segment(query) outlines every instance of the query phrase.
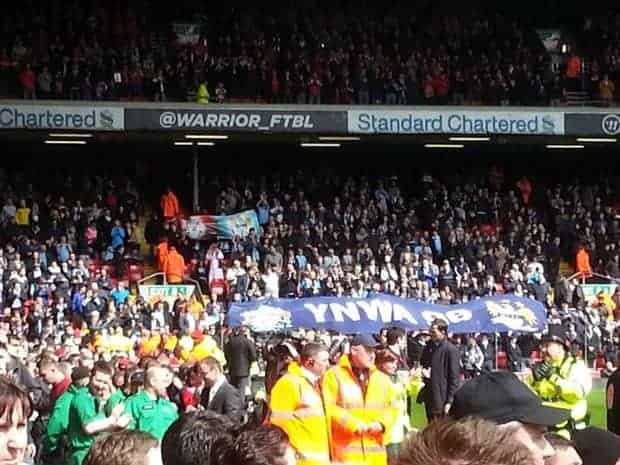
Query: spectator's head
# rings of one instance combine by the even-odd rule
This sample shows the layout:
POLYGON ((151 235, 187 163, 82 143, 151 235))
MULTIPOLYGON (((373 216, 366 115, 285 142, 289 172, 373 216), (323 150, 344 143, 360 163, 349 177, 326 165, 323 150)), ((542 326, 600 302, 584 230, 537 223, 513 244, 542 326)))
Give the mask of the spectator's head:
POLYGON ((545 437, 549 443, 553 448, 555 452, 553 456, 546 460, 545 465, 582 465, 582 461, 575 449, 575 444, 561 436, 553 433, 548 433, 545 437))
POLYGON ((215 448, 222 451, 218 455, 219 464, 224 465, 296 465, 296 454, 289 441, 288 435, 280 428, 274 425, 262 425, 253 429, 249 429, 242 432, 235 440, 231 447, 229 444, 225 449, 219 445, 215 448))
POLYGON ((157 440, 149 434, 139 431, 124 431, 100 436, 99 436, 91 447, 82 465, 161 465, 162 461, 159 445, 157 440))
POLYGON ((370 334, 359 334, 354 336, 351 342, 350 360, 352 367, 365 369, 369 368, 374 364, 375 358, 375 351, 379 344, 370 334))
POLYGON ((55 360, 49 357, 43 357, 39 363, 39 373, 41 377, 47 384, 54 385, 59 383, 66 379, 65 374, 61 370, 60 364, 55 360))
POLYGON ((378 351, 377 350, 375 363, 378 369, 385 373, 389 375, 395 375, 397 371, 398 367, 398 357, 392 350, 388 349, 382 349, 378 351))
POLYGON ((168 368, 167 368, 158 364, 150 367, 145 371, 144 389, 160 397, 166 397, 166 391, 171 381, 170 372, 168 368))
POLYGON ((215 459, 213 445, 217 439, 230 444, 234 433, 234 423, 227 417, 218 415, 209 411, 196 411, 191 413, 185 414, 175 421, 165 433, 161 445, 163 465, 209 465, 219 463, 215 459))
POLYGON ((80 387, 88 385, 90 380, 91 370, 85 367, 78 367, 73 368, 71 375, 71 379, 73 384, 80 387))
POLYGON ((560 325, 549 325, 548 333, 543 336, 541 343, 542 354, 543 354, 545 361, 552 363, 554 362, 558 362, 564 359, 566 352, 566 335, 562 326, 560 325))
POLYGON ((90 386, 90 390, 95 397, 107 397, 113 390, 113 383, 114 369, 111 364, 100 359, 99 361, 95 362, 91 373, 90 386))
POLYGON ((485 420, 471 419, 451 420, 439 420, 432 423, 421 432, 415 435, 403 444, 398 461, 399 465, 533 465, 537 463, 532 459, 530 451, 523 445, 513 440, 511 431, 499 428, 491 422, 485 420))
POLYGON ((221 365, 219 361, 213 357, 209 356, 199 362, 201 371, 206 385, 209 387, 213 386, 222 376, 222 369, 221 365))
POLYGON ((303 367, 314 374, 318 377, 322 377, 327 369, 329 368, 329 355, 327 347, 318 343, 308 342, 303 348, 301 352, 301 363, 303 367))
POLYGON ((386 338, 387 345, 392 346, 398 345, 402 348, 404 348, 406 343, 406 331, 401 328, 391 328, 387 331, 386 338))
POLYGON ((436 319, 431 322, 430 328, 430 332, 432 340, 436 341, 440 341, 444 340, 447 336, 448 332, 448 324, 445 320, 441 319, 436 319))
POLYGON ((543 465, 545 460, 554 455, 554 450, 545 438, 546 428, 566 422, 570 417, 570 411, 542 405, 542 400, 512 373, 506 372, 483 373, 483 374, 467 382, 456 392, 450 415, 457 419, 471 416, 485 419, 495 422, 500 428, 512 431, 514 439, 526 446, 531 452, 537 465, 543 465))
POLYGON ((28 440, 28 420, 32 412, 31 402, 28 393, 13 382, 3 377, 0 380, 0 423, 2 426, 0 429, 0 463, 5 464, 20 464, 23 462, 28 440))

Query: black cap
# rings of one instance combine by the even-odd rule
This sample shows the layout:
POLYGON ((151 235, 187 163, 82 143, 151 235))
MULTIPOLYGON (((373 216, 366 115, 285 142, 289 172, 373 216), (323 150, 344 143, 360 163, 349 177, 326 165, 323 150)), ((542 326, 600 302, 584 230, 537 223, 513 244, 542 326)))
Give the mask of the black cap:
POLYGON ((568 349, 569 343, 566 336, 566 332, 563 326, 558 324, 550 325, 549 324, 547 333, 543 335, 541 341, 543 344, 549 342, 555 342, 561 344, 568 349))
POLYGON ((583 461, 583 465, 615 465, 620 457, 620 437, 610 432, 594 427, 589 427, 583 430, 577 430, 574 435, 575 448, 579 455, 583 461))
POLYGON ((362 346, 372 348, 376 348, 380 345, 372 335, 366 334, 358 334, 353 337, 351 342, 351 346, 362 346))
POLYGON ((450 414, 457 419, 470 416, 478 417, 493 421, 499 424, 504 424, 514 421, 535 425, 552 426, 562 423, 570 418, 570 410, 544 406, 541 399, 513 374, 508 372, 494 372, 483 374, 467 382, 456 392, 450 414))

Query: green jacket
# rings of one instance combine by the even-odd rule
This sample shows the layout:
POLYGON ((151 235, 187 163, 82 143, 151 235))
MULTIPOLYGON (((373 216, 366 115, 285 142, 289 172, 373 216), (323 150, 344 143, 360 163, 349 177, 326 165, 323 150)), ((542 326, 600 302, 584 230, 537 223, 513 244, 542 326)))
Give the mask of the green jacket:
POLYGON ((119 403, 123 403, 127 398, 124 392, 120 389, 119 389, 113 393, 107 401, 104 408, 105 414, 110 417, 112 411, 119 403))
POLYGON ((132 418, 128 428, 135 429, 150 434, 160 441, 162 440, 165 433, 170 426, 178 417, 178 413, 176 405, 163 398, 151 399, 145 391, 141 391, 130 397, 125 401, 125 408, 124 412, 132 418))
POLYGON ((44 440, 44 449, 49 453, 56 451, 61 443, 62 438, 66 436, 68 432, 69 422, 69 411, 71 403, 74 397, 80 390, 86 388, 81 388, 71 384, 67 390, 56 401, 48 421, 45 439, 44 440))
POLYGON ((83 427, 93 421, 105 418, 105 414, 103 411, 104 404, 91 394, 89 388, 83 388, 78 391, 72 399, 69 411, 69 420, 68 433, 70 445, 70 455, 68 465, 81 465, 97 435, 88 435, 84 432, 83 427))

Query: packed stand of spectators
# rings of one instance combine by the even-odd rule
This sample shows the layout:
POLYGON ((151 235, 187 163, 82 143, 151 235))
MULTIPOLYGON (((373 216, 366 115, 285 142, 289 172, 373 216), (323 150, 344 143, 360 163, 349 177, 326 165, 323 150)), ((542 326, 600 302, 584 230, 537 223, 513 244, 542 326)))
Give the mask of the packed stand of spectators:
POLYGON ((142 200, 134 184, 126 178, 111 179, 101 176, 85 177, 83 182, 67 177, 63 180, 62 195, 42 191, 15 172, 9 174, 2 172, 2 208, 0 216, 0 235, 2 239, 0 250, 2 325, 3 334, 27 339, 32 343, 39 344, 49 338, 59 341, 74 329, 105 328, 110 319, 124 318, 137 310, 123 307, 129 294, 127 287, 130 267, 141 267, 146 252, 140 242, 144 234, 139 218, 142 200))
POLYGON ((551 321, 570 323, 571 333, 582 335, 584 325, 598 327, 591 351, 610 342, 615 329, 620 293, 609 296, 592 305, 586 301, 579 284, 596 273, 618 279, 620 255, 617 242, 619 224, 614 207, 616 193, 610 179, 594 184, 576 182, 564 185, 552 185, 525 177, 509 180, 499 168, 492 167, 486 182, 446 182, 426 174, 420 179, 406 179, 396 176, 376 178, 354 177, 343 178, 328 172, 319 174, 300 172, 292 176, 275 175, 256 183, 245 179, 212 179, 208 188, 217 195, 215 213, 224 215, 255 207, 263 233, 251 232, 249 236, 211 244, 206 252, 186 249, 185 257, 193 278, 235 302, 272 297, 352 296, 363 297, 379 292, 441 304, 461 303, 481 297, 505 293, 535 298, 546 305, 551 321), (570 281, 559 276, 561 261, 584 274, 570 281), (406 186, 417 186, 415 193, 406 186))
MULTIPOLYGON (((29 391, 38 416, 29 433, 36 446, 35 463, 97 464, 106 454, 99 450, 108 432, 129 428, 146 432, 162 442, 163 462, 173 464, 197 451, 173 438, 197 418, 214 422, 211 412, 225 415, 235 423, 262 419, 259 405, 245 403, 262 358, 267 360, 265 388, 275 388, 284 367, 280 362, 312 358, 323 371, 339 361, 344 350, 342 335, 308 329, 291 335, 300 348, 314 345, 316 352, 299 354, 289 342, 257 341, 244 327, 229 333, 221 323, 231 301, 259 300, 266 297, 365 296, 381 292, 449 305, 503 292, 532 297, 546 303, 550 322, 565 322, 578 350, 584 324, 592 329, 591 350, 614 353, 618 345, 614 338, 616 297, 603 298, 598 306, 586 302, 576 283, 557 279, 562 261, 570 262, 588 278, 597 273, 619 277, 614 180, 557 185, 491 168, 486 179, 439 178, 431 176, 340 176, 330 171, 297 172, 292 176, 274 174, 258 180, 206 177, 202 187, 216 208, 209 213, 228 214, 255 208, 261 229, 230 241, 190 241, 175 222, 184 209, 172 189, 167 189, 147 221, 139 188, 128 178, 65 177, 61 195, 41 192, 17 173, 3 176, 1 221, 2 323, 0 330, 0 376, 9 375, 29 391), (124 285, 126 269, 135 262, 153 260, 176 284, 193 278, 207 294, 203 299, 178 297, 173 305, 134 296, 124 285), (70 412, 64 428, 59 411, 70 412), (174 449, 174 462, 165 462, 174 449)), ((240 461, 263 456, 265 444, 279 443, 282 460, 292 454, 288 436, 273 427, 240 433, 216 447, 209 463, 249 463, 240 461)), ((404 331, 390 330, 381 335, 380 365, 415 367, 428 344, 429 334, 414 335, 404 353, 404 331)), ((458 347, 460 368, 467 379, 495 369, 494 338, 453 337, 458 347)), ((511 370, 518 371, 537 346, 535 337, 501 340, 511 370)), ((361 335, 351 355, 360 357, 359 347, 380 344, 368 335, 361 335)), ((378 432, 382 425, 368 424, 367 428, 378 432)), ((144 438, 145 452, 155 446, 144 438)))
MULTIPOLYGON (((71 330, 98 338, 95 346, 120 338, 122 346, 128 341, 144 355, 170 335, 172 347, 185 337, 176 354, 180 360, 189 360, 193 349, 210 352, 217 334, 230 303, 272 297, 350 296, 363 297, 380 292, 436 303, 453 304, 500 293, 530 296, 546 304, 551 322, 567 324, 569 334, 583 346, 584 327, 591 328, 589 354, 594 355, 602 349, 610 363, 617 340, 614 332, 620 295, 602 296, 594 304, 587 302, 578 284, 595 273, 619 279, 618 224, 614 210, 615 193, 611 179, 595 184, 548 185, 537 179, 504 180, 503 171, 493 166, 486 181, 443 180, 426 175, 420 179, 397 177, 341 177, 330 172, 272 176, 259 181, 210 178, 202 188, 214 201, 214 214, 228 214, 255 208, 262 229, 229 241, 191 241, 173 219, 181 212, 178 200, 170 188, 162 197, 161 212, 144 219, 142 199, 129 179, 85 178, 85 182, 65 179, 65 196, 41 193, 16 176, 6 179, 1 219, 3 244, 1 249, 3 334, 23 337, 35 346, 50 338, 60 342, 71 330), (130 295, 137 278, 131 271, 151 261, 168 275, 168 283, 179 283, 189 278, 200 284, 205 298, 180 297, 172 304, 130 295), (558 278, 562 260, 584 274, 571 282, 558 278)), ((521 344, 523 356, 528 358, 536 343, 521 344)))
MULTIPOLYGON (((397 104, 558 105, 564 98, 566 88, 572 88, 568 54, 559 65, 546 53, 529 17, 502 16, 482 7, 460 12, 438 8, 429 2, 410 7, 399 4, 318 1, 282 6, 272 11, 196 6, 194 12, 199 24, 206 17, 205 30, 195 45, 181 45, 170 29, 171 16, 149 0, 133 0, 127 4, 104 8, 96 2, 77 2, 68 7, 58 0, 26 3, 3 16, 4 26, 0 42, 0 65, 6 94, 27 98, 51 98, 81 100, 135 99, 208 102, 251 101, 280 103, 365 104, 397 104)), ((615 56, 610 43, 594 86, 608 74, 605 97, 609 102, 615 97, 615 56)))

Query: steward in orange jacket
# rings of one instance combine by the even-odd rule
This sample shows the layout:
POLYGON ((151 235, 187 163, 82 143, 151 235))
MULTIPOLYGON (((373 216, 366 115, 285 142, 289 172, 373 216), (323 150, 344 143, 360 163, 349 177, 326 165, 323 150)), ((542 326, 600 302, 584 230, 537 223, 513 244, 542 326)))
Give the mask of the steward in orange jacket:
POLYGON ((387 465, 387 456, 385 446, 385 433, 397 419, 398 412, 397 401, 390 379, 374 367, 374 350, 378 345, 370 335, 356 335, 351 344, 351 354, 342 356, 337 365, 328 370, 323 379, 323 395, 330 428, 331 440, 331 454, 333 462, 350 465, 387 465))
POLYGON ((184 259, 182 255, 177 252, 176 248, 172 246, 169 251, 165 265, 165 270, 167 282, 171 284, 178 284, 183 282, 186 267, 184 259))
POLYGON ((584 278, 588 278, 592 277, 592 271, 590 263, 590 259, 589 255, 584 246, 581 245, 578 250, 576 257, 576 268, 577 272, 581 273, 584 278))
POLYGON ((330 465, 329 430, 321 393, 320 380, 329 366, 329 354, 327 348, 321 344, 309 343, 304 348, 301 355, 301 366, 296 362, 291 362, 287 369, 287 373, 278 380, 271 391, 270 400, 270 411, 269 422, 281 428, 288 434, 292 447, 296 450, 298 458, 297 463, 301 465, 330 465))
POLYGON ((160 203, 163 218, 167 221, 176 218, 180 212, 179 203, 177 198, 170 188, 168 188, 161 198, 160 203))
POLYGON ((165 238, 164 240, 160 241, 156 248, 156 254, 157 258, 158 270, 162 272, 165 271, 166 265, 167 260, 169 252, 169 246, 168 242, 165 238))

